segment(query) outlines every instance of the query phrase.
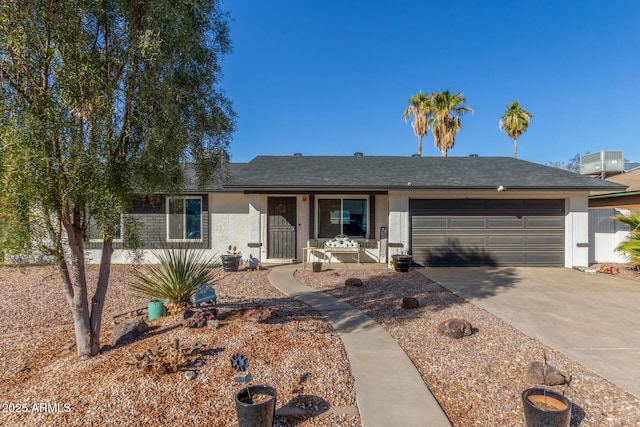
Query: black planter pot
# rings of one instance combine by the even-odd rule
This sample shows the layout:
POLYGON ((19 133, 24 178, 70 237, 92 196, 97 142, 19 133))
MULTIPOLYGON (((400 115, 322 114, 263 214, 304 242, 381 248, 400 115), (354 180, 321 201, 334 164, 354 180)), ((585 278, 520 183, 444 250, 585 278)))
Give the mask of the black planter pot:
POLYGON ((275 411, 277 394, 275 389, 272 387, 260 385, 249 386, 249 390, 251 397, 251 402, 247 391, 247 387, 243 388, 235 394, 235 399, 237 416, 240 427, 272 427, 275 417, 275 411), (260 396, 268 396, 267 400, 260 399, 259 403, 253 403, 253 397, 257 395, 260 396))
POLYGON ((569 427, 571 419, 571 402, 562 395, 551 390, 546 390, 542 388, 530 388, 523 391, 522 398, 526 427, 569 427))
POLYGON ((322 262, 313 262, 312 265, 312 271, 315 272, 320 272, 322 269, 322 262))
POLYGON ((222 255, 221 258, 224 272, 234 272, 238 271, 239 266, 241 259, 241 255, 222 255))
POLYGON ((397 272, 408 272, 412 260, 411 256, 407 255, 392 255, 394 270, 397 272))

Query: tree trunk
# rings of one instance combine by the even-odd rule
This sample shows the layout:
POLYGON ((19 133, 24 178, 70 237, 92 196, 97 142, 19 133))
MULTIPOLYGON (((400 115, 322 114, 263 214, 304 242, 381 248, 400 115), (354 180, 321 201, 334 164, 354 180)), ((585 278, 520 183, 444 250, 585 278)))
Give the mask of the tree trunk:
POLYGON ((518 138, 514 139, 514 158, 517 158, 517 139, 518 138))
POLYGON ((448 155, 447 148, 442 148, 441 151, 441 157, 447 157, 448 155))
POLYGON ((113 241, 110 239, 103 242, 103 246, 97 286, 92 301, 90 317, 91 333, 92 338, 91 347, 91 356, 97 355, 100 349, 100 332, 102 316, 107 289, 110 275, 111 263, 111 259, 113 251, 113 241))
POLYGON ((67 233, 71 259, 71 275, 68 274, 66 261, 61 259, 60 266, 66 293, 70 294, 71 300, 70 306, 73 316, 77 349, 77 353, 80 360, 85 360, 91 357, 92 337, 90 323, 90 316, 88 304, 88 296, 83 244, 82 235, 82 231, 73 225, 65 224, 65 229, 67 233))
POLYGON ((419 136, 418 137, 418 151, 417 153, 420 158, 422 155, 422 135, 421 135, 419 136))

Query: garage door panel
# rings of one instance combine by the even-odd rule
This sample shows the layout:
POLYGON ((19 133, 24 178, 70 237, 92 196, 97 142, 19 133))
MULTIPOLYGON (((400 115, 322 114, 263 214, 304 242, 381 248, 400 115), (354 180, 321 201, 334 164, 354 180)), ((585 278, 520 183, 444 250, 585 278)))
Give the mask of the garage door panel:
POLYGON ((462 228, 466 229, 485 228, 487 227, 486 219, 482 218, 466 217, 459 217, 461 218, 455 217, 457 218, 450 218, 448 222, 448 227, 451 229, 462 228))
POLYGON ((411 236, 411 248, 414 260, 418 263, 428 265, 515 265, 564 266, 564 200, 410 200, 411 236))
POLYGON ((487 224, 489 229, 501 229, 505 228, 514 229, 520 229, 524 227, 525 223, 524 218, 512 218, 504 217, 506 218, 497 217, 487 218, 487 224))
POLYGON ((487 245, 498 247, 505 246, 520 247, 524 245, 526 240, 525 236, 513 235, 496 235, 494 236, 489 236, 487 240, 487 245))
POLYGON ((530 229, 533 228, 564 230, 564 218, 542 217, 533 217, 531 218, 527 218, 525 227, 530 229))
POLYGON ((537 235, 527 236, 526 242, 526 246, 542 246, 546 247, 550 249, 557 248, 564 248, 564 236, 550 235, 537 235))
POLYGON ((557 261, 558 257, 563 257, 564 253, 563 251, 544 251, 540 252, 528 252, 526 262, 527 265, 535 265, 544 266, 553 265, 557 261))
POLYGON ((435 217, 415 216, 412 222, 413 228, 418 229, 423 229, 432 228, 441 229, 447 227, 447 218, 441 217, 435 217))

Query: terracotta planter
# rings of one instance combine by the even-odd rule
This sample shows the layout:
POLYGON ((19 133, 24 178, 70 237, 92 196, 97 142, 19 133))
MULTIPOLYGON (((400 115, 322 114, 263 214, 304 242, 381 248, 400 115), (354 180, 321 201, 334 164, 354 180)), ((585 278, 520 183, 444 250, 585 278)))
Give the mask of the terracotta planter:
POLYGON ((523 391, 522 398, 525 420, 525 426, 530 427, 569 427, 571 419, 571 403, 562 395, 553 391, 540 388, 530 388, 523 391))
POLYGON ((245 387, 236 393, 235 399, 238 422, 240 427, 271 427, 275 418, 275 410, 277 394, 276 390, 272 387, 260 385, 249 386, 250 398, 245 387))

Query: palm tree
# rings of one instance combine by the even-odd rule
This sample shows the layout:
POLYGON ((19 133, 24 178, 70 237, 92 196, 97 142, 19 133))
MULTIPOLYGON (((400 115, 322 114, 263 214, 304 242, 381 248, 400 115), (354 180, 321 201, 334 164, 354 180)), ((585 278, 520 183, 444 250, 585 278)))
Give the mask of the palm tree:
POLYGON ((415 134, 418 138, 418 156, 422 156, 422 139, 427 133, 429 129, 429 122, 428 118, 430 113, 430 96, 421 92, 419 92, 408 99, 409 104, 403 115, 403 119, 406 121, 409 117, 413 117, 412 126, 415 134))
POLYGON ((506 106, 507 110, 500 120, 499 125, 500 130, 506 132, 510 139, 514 140, 514 158, 517 158, 517 139, 527 130, 530 120, 534 116, 519 105, 517 101, 506 106))
POLYGON ((442 157, 447 157, 447 153, 449 149, 453 148, 455 140, 455 135, 461 127, 460 116, 467 112, 474 112, 470 107, 463 105, 466 101, 461 92, 453 94, 447 89, 445 92, 436 92, 431 95, 431 111, 430 124, 432 124, 432 131, 434 138, 434 144, 441 152, 442 157))

